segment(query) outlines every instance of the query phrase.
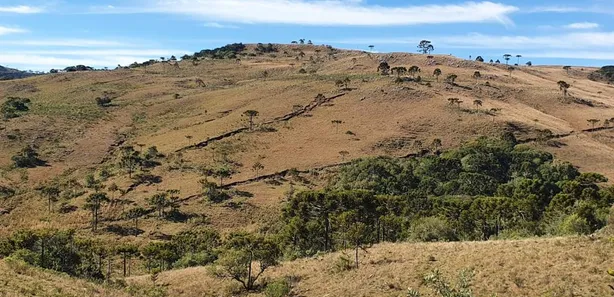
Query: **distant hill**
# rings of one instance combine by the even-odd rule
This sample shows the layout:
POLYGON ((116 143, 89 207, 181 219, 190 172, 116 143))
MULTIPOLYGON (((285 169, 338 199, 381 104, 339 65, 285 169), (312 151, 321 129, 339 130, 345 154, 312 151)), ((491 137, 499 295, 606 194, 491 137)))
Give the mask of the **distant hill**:
POLYGON ((36 74, 25 71, 22 71, 15 69, 0 66, 0 80, 7 80, 23 78, 28 77, 35 75, 36 74))
POLYGON ((614 83, 614 66, 604 66, 598 70, 590 74, 589 74, 588 78, 591 80, 595 81, 599 81, 611 83, 614 83))

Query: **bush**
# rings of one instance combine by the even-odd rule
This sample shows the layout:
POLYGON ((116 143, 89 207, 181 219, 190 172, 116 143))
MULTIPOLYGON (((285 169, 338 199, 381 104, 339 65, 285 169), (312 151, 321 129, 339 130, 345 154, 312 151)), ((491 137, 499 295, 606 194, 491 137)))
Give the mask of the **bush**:
POLYGON ((216 258, 216 256, 210 253, 206 252, 200 252, 198 253, 188 253, 183 256, 173 264, 173 268, 185 268, 197 266, 204 266, 213 262, 216 258))
POLYGON ((282 280, 277 280, 271 283, 267 284, 266 289, 265 287, 264 293, 266 297, 282 297, 289 296, 291 289, 289 282, 285 279, 280 279, 282 280))
POLYGON ((562 222, 558 228, 558 235, 580 235, 587 234, 591 233, 591 228, 589 224, 585 218, 580 218, 577 214, 573 214, 564 218, 562 222))
POLYGON ((30 146, 27 146, 18 153, 11 158, 16 168, 33 168, 39 166, 45 165, 45 162, 38 158, 38 154, 35 149, 30 146))
POLYGON ((349 256, 345 254, 341 254, 337 259, 334 264, 334 268, 335 272, 339 272, 348 271, 354 269, 355 267, 354 263, 352 261, 349 256))
POLYGON ((446 220, 436 217, 425 217, 417 220, 412 224, 410 232, 410 239, 418 241, 430 242, 441 241, 452 241, 457 239, 452 228, 451 228, 446 220))
POLYGON ((111 101, 112 101, 109 97, 105 96, 103 97, 99 97, 95 98, 96 104, 101 107, 107 107, 111 105, 111 101))
POLYGON ((19 249, 11 254, 9 258, 22 261, 30 265, 34 266, 38 265, 40 261, 39 254, 29 250, 25 249, 19 249))

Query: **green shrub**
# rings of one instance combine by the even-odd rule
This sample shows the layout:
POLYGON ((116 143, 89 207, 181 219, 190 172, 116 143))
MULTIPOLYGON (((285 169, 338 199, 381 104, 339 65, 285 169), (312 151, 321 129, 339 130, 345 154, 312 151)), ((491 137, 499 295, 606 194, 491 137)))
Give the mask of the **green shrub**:
POLYGON ((267 285, 264 291, 265 296, 268 297, 282 297, 289 296, 291 289, 289 282, 285 279, 280 279, 282 280, 277 280, 268 284, 267 285))
POLYGON ((334 264, 334 268, 335 272, 339 272, 348 271, 354 269, 355 267, 354 263, 352 261, 349 256, 345 254, 341 254, 337 259, 334 264))
POLYGON ((37 265, 40 261, 39 254, 29 250, 25 249, 19 249, 11 254, 9 258, 22 261, 28 264, 33 266, 37 265))
POLYGON ((452 228, 451 228, 446 220, 438 217, 425 217, 417 220, 411 225, 410 236, 411 240, 428 242, 443 241, 452 241, 457 239, 452 228))
POLYGON ((587 234, 591 233, 591 228, 589 224, 585 218, 580 218, 577 214, 573 214, 564 218, 564 219, 559 226, 558 231, 558 235, 580 235, 587 234))
POLYGON ((213 262, 216 258, 216 256, 210 253, 206 252, 201 252, 197 253, 188 253, 184 255, 172 265, 175 268, 184 268, 198 266, 204 266, 213 262))
POLYGON ((38 153, 33 147, 27 146, 18 153, 11 158, 16 168, 33 168, 38 166, 42 166, 46 163, 40 159, 38 153))

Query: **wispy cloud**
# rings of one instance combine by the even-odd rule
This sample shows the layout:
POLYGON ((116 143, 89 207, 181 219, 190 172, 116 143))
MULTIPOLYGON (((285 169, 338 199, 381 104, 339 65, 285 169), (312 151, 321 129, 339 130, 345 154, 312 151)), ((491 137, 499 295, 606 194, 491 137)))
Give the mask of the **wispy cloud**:
POLYGON ((540 6, 529 8, 521 9, 521 12, 528 13, 583 13, 606 14, 614 14, 614 8, 612 8, 611 4, 606 5, 592 4, 594 5, 588 4, 589 5, 577 6, 566 5, 544 6, 540 6))
MULTIPOLYGON (((475 49, 479 51, 501 51, 514 50, 520 52, 531 50, 535 51, 546 52, 553 56, 559 53, 563 59, 572 51, 583 54, 587 58, 593 57, 584 50, 590 48, 595 48, 602 52, 612 51, 614 54, 614 32, 572 32, 563 34, 530 36, 518 36, 488 35, 476 33, 462 35, 440 36, 415 36, 411 37, 407 36, 395 38, 353 38, 337 40, 320 40, 320 42, 338 44, 361 45, 371 44, 382 45, 414 45, 422 38, 427 38, 432 41, 436 48, 457 49, 475 49)), ((580 56, 576 53, 575 57, 580 56)))
POLYGON ((234 25, 230 25, 222 24, 215 22, 210 22, 204 24, 205 27, 223 29, 238 29, 239 27, 234 25))
POLYGON ((28 31, 23 29, 17 28, 12 28, 0 26, 0 36, 2 35, 18 33, 24 33, 28 31))
POLYGON ((600 25, 596 23, 588 22, 581 22, 577 23, 574 23, 564 26, 564 28, 571 29, 596 29, 600 27, 600 25))
POLYGON ((297 0, 173 0, 145 1, 141 0, 143 5, 138 9, 117 8, 104 10, 104 13, 163 13, 183 14, 201 18, 213 22, 268 24, 289 24, 323 26, 385 26, 458 23, 479 23, 488 22, 509 25, 514 24, 508 15, 518 11, 517 7, 488 1, 457 4, 400 6, 394 7, 370 5, 358 0, 323 0, 319 1, 297 0))
MULTIPOLYGON (((109 47, 126 46, 127 44, 115 41, 102 40, 84 39, 52 39, 48 40, 42 39, 40 40, 0 40, 0 45, 30 46, 49 47, 109 47)), ((2 27, 0 27, 0 36, 2 31, 2 27)))
POLYGON ((44 12, 44 9, 39 7, 28 6, 24 5, 19 5, 21 6, 0 6, 0 13, 7 13, 28 14, 33 14, 40 13, 44 12))

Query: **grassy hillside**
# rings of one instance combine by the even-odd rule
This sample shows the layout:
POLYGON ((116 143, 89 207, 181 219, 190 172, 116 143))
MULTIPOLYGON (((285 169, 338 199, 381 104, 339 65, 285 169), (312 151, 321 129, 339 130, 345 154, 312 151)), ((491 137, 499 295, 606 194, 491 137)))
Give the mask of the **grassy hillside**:
MULTIPOLYGON (((108 71, 59 73, 0 82, 0 104, 12 97, 29 98, 28 110, 0 122, 0 213, 0 237, 21 229, 75 229, 77 235, 116 245, 128 242, 141 246, 153 240, 164 239, 179 232, 205 226, 226 234, 237 230, 253 231, 272 226, 278 221, 283 202, 294 192, 325 187, 342 165, 359 158, 371 156, 416 156, 428 151, 446 151, 481 136, 494 136, 511 131, 523 145, 551 152, 558 162, 569 161, 583 172, 598 172, 613 180, 614 144, 614 87, 588 78, 597 68, 521 67, 510 73, 505 65, 482 63, 438 55, 428 58, 424 55, 402 53, 374 54, 307 45, 275 45, 276 52, 262 53, 250 44, 238 59, 215 59, 205 58, 108 71), (176 211, 182 215, 171 218, 158 218, 156 208, 148 204, 149 197, 173 189, 176 211), (90 231, 91 212, 87 197, 100 189, 112 200, 101 207, 98 232, 90 231), (33 147, 45 165, 28 168, 15 168, 12 158, 27 146, 33 147), (202 179, 221 186, 231 197, 219 204, 204 199, 202 179), (155 148, 148 163, 129 170, 120 160, 129 153, 124 148, 131 147, 141 156, 155 148), (393 67, 418 65, 420 73, 384 76, 376 71, 383 60, 393 67), (61 193, 50 207, 41 186, 57 186, 61 193), (140 207, 147 211, 136 220, 126 217, 126 211, 140 207), (223 166, 233 173, 221 179, 213 170, 223 166), (560 89, 559 80, 571 84, 566 97, 560 89), (251 130, 247 110, 257 111, 251 130), (110 98, 112 103, 98 106, 96 98, 110 98), (88 173, 101 182, 99 186, 86 181, 88 173), (457 76, 454 83, 444 81, 451 73, 457 76), (463 103, 450 105, 449 98, 457 98, 463 103), (439 78, 432 75, 437 67, 443 72, 439 78), (346 86, 336 84, 348 78, 346 86)), ((503 296, 545 294, 554 289, 545 279, 556 278, 551 284, 568 283, 548 271, 548 261, 530 271, 518 270, 517 274, 530 273, 516 288, 508 282, 513 276, 491 280, 483 276, 494 272, 494 267, 480 267, 477 257, 463 265, 447 253, 457 249, 505 254, 504 263, 536 264, 525 259, 535 259, 539 254, 515 262, 513 255, 534 249, 552 250, 565 264, 592 265, 593 258, 584 261, 565 258, 571 250, 597 256, 606 243, 580 239, 557 239, 549 240, 510 242, 382 245, 372 249, 363 263, 380 263, 387 253, 403 255, 406 249, 422 250, 420 257, 400 260, 399 271, 409 271, 408 277, 393 284, 374 284, 358 289, 364 296, 402 295, 408 286, 417 286, 419 276, 434 266, 449 274, 463 267, 476 266, 478 292, 496 292, 503 296), (432 264, 419 262, 441 248, 432 264)), ((339 290, 333 296, 355 293, 343 290, 353 273, 366 280, 378 275, 384 283, 389 265, 369 264, 362 270, 329 275, 311 259, 288 263, 270 273, 271 277, 299 273, 308 290, 298 289, 304 296, 321 296, 324 289, 339 290)), ((199 292, 177 281, 188 279, 200 282, 203 268, 164 273, 160 276, 172 292, 199 292)), ((601 283, 604 266, 593 265, 593 284, 601 283)), ((591 287, 582 285, 582 295, 592 295, 591 287)), ((143 265, 136 266, 135 275, 147 272, 143 265)), ((338 255, 325 255, 327 267, 338 255)), ((577 280, 592 274, 584 270, 577 280)), ((202 284, 219 282, 209 279, 202 284)))
MULTIPOLYGON (((474 270, 472 289, 477 296, 610 296, 611 290, 607 285, 612 283, 612 278, 605 271, 614 264, 612 244, 608 240, 585 238, 557 238, 478 242, 382 244, 360 253, 361 267, 357 270, 337 271, 335 265, 342 253, 336 253, 284 263, 267 272, 265 276, 271 281, 286 277, 296 280, 292 292, 297 296, 406 296, 408 288, 418 289, 427 296, 435 296, 430 289, 422 284, 422 276, 438 269, 450 281, 455 284, 459 272, 465 269, 474 270)), ((165 272, 159 276, 159 283, 168 287, 170 295, 193 296, 228 296, 234 283, 213 278, 206 268, 196 268, 165 272)), ((131 283, 148 284, 147 276, 130 279, 131 283)), ((256 293, 247 296, 261 296, 256 293)))

